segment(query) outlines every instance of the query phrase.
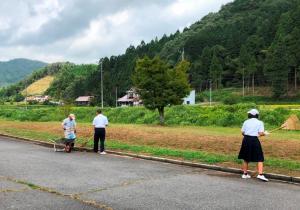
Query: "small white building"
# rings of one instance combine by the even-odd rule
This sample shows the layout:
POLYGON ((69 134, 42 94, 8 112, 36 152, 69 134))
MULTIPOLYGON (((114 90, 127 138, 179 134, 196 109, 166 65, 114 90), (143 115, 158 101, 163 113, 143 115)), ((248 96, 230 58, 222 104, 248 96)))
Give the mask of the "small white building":
POLYGON ((50 100, 50 96, 46 95, 45 96, 41 95, 37 95, 33 96, 29 96, 25 98, 25 101, 28 102, 35 102, 42 103, 46 101, 49 101, 50 100))
POLYGON ((188 96, 184 98, 183 104, 186 105, 195 105, 196 101, 196 94, 195 90, 192 90, 188 96))

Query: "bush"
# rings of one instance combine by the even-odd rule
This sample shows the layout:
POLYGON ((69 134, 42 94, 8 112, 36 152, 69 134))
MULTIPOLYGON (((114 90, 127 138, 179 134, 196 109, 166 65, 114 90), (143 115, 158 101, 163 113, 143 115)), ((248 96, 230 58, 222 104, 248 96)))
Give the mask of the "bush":
POLYGON ((36 101, 29 101, 28 104, 31 105, 36 105, 40 102, 36 101))
MULTIPOLYGON (((186 125, 209 126, 242 126, 243 121, 247 119, 247 111, 252 108, 256 108, 256 104, 247 104, 223 105, 210 107, 192 106, 179 106, 167 107, 165 113, 165 121, 166 125, 186 125)), ((91 122, 95 115, 97 107, 73 107, 69 106, 57 107, 30 106, 27 110, 23 107, 9 106, 2 106, 0 110, 0 118, 27 121, 61 121, 71 112, 76 115, 76 120, 80 122, 91 122)), ((159 124, 159 119, 158 112, 148 110, 143 107, 120 107, 118 108, 107 108, 103 109, 103 113, 108 116, 110 123, 139 124, 159 124)), ((291 111, 283 108, 278 108, 274 109, 260 109, 260 119, 262 119, 266 125, 271 127, 280 126, 290 114, 294 113, 300 116, 300 112, 295 110, 291 111)))
POLYGON ((223 99, 223 103, 227 105, 233 105, 239 103, 240 101, 240 99, 239 101, 240 97, 235 95, 230 95, 228 96, 223 99))
POLYGON ((13 98, 14 101, 16 102, 20 102, 24 100, 26 98, 21 94, 16 94, 13 98))
POLYGON ((198 103, 205 102, 205 98, 204 95, 200 94, 197 94, 196 97, 196 103, 198 103))

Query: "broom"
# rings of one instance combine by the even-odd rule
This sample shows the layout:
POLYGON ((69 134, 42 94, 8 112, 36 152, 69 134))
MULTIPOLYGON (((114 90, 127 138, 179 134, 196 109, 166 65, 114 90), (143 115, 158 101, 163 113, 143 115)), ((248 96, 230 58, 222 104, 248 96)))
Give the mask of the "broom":
POLYGON ((272 133, 278 130, 280 130, 286 127, 287 126, 283 125, 270 131, 268 132, 271 133, 272 133))
POLYGON ((270 131, 265 131, 265 134, 268 135, 278 130, 280 130, 286 127, 287 126, 283 125, 270 131))

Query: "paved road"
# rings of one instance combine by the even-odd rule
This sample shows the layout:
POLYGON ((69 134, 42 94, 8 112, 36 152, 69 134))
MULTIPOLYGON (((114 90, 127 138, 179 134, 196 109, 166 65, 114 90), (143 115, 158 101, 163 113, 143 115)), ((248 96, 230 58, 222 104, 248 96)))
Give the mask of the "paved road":
POLYGON ((51 149, 30 143, 15 141, 8 138, 0 137, 0 209, 56 209, 96 209, 100 208, 107 209, 204 209, 295 209, 300 210, 300 186, 276 182, 263 183, 255 179, 247 180, 241 180, 238 175, 231 174, 149 161, 110 155, 99 155, 91 153, 74 152, 70 154, 62 153, 54 153, 51 149))

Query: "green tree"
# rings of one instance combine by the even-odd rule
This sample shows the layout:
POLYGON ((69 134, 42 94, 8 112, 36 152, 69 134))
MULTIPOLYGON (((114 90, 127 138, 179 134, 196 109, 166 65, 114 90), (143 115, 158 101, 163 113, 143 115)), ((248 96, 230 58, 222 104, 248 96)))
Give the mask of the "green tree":
POLYGON ((16 102, 20 102, 24 100, 26 98, 21 94, 19 93, 15 95, 13 100, 16 102))
POLYGON ((288 77, 289 67, 288 68, 287 48, 285 43, 281 37, 271 48, 267 59, 266 72, 270 81, 271 81, 273 92, 274 97, 280 97, 284 96, 287 92, 288 77))
POLYGON ((214 53, 210 67, 210 77, 212 80, 213 84, 214 84, 216 89, 219 89, 217 88, 221 87, 222 74, 223 68, 221 63, 220 60, 215 53, 214 53))
POLYGON ((247 67, 247 71, 252 78, 252 93, 254 96, 255 86, 255 75, 257 71, 257 64, 256 60, 254 56, 251 56, 250 58, 249 65, 247 67))
POLYGON ((189 67, 189 63, 187 61, 183 61, 178 64, 173 68, 172 68, 165 62, 156 56, 152 59, 145 57, 137 61, 135 71, 133 77, 133 82, 135 86, 143 101, 145 107, 151 110, 158 110, 160 118, 160 124, 163 125, 164 123, 164 110, 166 106, 173 105, 177 105, 182 104, 184 96, 188 95, 190 90, 187 73, 189 67))
POLYGON ((297 83, 299 75, 298 76, 298 71, 300 67, 300 31, 298 27, 295 27, 291 33, 285 37, 286 45, 288 50, 287 53, 287 57, 289 68, 290 66, 291 74, 293 75, 294 79, 294 88, 296 92, 297 90, 297 83))
POLYGON ((241 75, 242 73, 242 82, 243 94, 244 97, 245 93, 245 81, 246 75, 249 73, 247 72, 248 68, 247 67, 249 66, 251 57, 249 54, 245 45, 244 44, 241 48, 239 57, 240 71, 241 75))

